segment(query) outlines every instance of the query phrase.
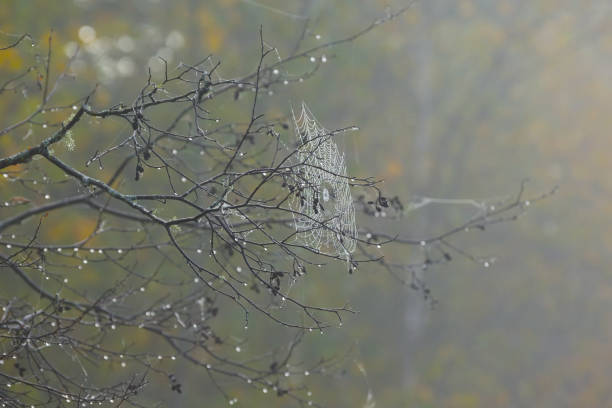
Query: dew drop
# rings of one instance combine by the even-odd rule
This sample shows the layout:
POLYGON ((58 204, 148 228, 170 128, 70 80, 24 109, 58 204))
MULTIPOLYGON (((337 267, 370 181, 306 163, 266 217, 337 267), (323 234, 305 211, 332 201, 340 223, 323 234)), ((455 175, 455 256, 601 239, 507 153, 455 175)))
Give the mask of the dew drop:
POLYGON ((329 192, 327 188, 323 188, 323 192, 322 197, 324 202, 328 202, 330 198, 330 196, 329 192))

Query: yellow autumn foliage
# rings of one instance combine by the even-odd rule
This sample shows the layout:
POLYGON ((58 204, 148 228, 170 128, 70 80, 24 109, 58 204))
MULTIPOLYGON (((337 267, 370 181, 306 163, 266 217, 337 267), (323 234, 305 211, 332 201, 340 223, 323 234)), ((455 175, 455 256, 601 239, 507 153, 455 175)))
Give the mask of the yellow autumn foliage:
POLYGON ((11 49, 0 51, 0 69, 5 71, 14 72, 19 70, 23 68, 24 64, 23 59, 16 48, 11 48, 11 49))
POLYGON ((206 7, 202 7, 198 13, 198 19, 200 24, 200 28, 205 46, 210 52, 217 53, 220 49, 224 40, 224 32, 218 24, 216 20, 206 7))

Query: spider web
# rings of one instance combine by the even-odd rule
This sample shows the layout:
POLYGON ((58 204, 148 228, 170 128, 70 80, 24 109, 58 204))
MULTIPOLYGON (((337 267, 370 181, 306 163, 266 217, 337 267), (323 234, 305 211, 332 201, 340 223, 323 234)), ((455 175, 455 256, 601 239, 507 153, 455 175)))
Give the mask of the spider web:
POLYGON ((293 212, 297 240, 306 246, 322 253, 344 257, 348 260, 356 245, 357 230, 355 220, 355 212, 344 159, 332 137, 333 133, 321 126, 305 103, 301 103, 301 110, 297 116, 292 108, 292 113, 295 130, 300 145, 297 152, 298 165, 296 175, 296 192, 291 197, 289 205, 293 212))

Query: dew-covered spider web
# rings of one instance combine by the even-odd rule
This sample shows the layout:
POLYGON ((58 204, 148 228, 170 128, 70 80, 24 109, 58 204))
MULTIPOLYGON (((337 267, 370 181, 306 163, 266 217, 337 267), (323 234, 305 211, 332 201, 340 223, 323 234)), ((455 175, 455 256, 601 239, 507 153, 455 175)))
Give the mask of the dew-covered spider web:
POLYGON ((321 126, 305 103, 301 103, 301 111, 297 114, 292 110, 296 135, 300 139, 297 153, 296 190, 289 203, 294 219, 297 239, 304 245, 325 254, 340 256, 348 260, 356 245, 357 232, 353 202, 346 170, 344 155, 340 153, 337 145, 332 139, 333 133, 321 126))

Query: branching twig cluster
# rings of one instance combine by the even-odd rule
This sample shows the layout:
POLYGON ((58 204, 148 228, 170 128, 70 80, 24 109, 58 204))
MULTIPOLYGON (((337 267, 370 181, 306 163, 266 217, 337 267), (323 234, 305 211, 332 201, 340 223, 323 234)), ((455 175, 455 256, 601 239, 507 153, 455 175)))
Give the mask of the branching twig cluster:
MULTIPOLYGON (((377 264, 430 298, 429 290, 416 272, 450 260, 455 253, 485 264, 451 242, 452 237, 470 229, 484 229, 486 225, 514 219, 530 204, 521 191, 513 200, 479 206, 477 216, 443 234, 431 238, 409 239, 362 228, 354 238, 358 250, 348 259, 299 243, 293 223, 295 212, 287 203, 304 189, 300 168, 311 162, 299 161, 300 140, 289 134, 289 117, 272 119, 259 112, 261 94, 299 79, 284 77, 277 69, 290 61, 305 59, 321 63, 321 50, 358 38, 379 24, 405 12, 404 8, 348 38, 296 52, 284 60, 268 61, 273 49, 265 45, 261 30, 259 34, 260 56, 255 71, 235 80, 216 80, 212 55, 193 65, 183 63, 174 71, 165 64, 162 80, 155 81, 150 73, 133 102, 100 109, 91 106, 93 93, 72 103, 55 105, 54 98, 71 65, 53 81, 50 71, 53 45, 50 37, 44 69, 34 66, 3 83, 0 95, 31 80, 40 82, 40 103, 28 115, 0 129, 0 137, 18 140, 26 128, 44 136, 32 145, 33 135, 21 148, 0 157, 3 182, 0 207, 0 271, 2 279, 0 323, 0 402, 6 407, 55 406, 71 402, 79 406, 140 404, 138 396, 152 376, 164 378, 172 392, 182 393, 181 379, 172 371, 178 359, 201 368, 231 406, 239 401, 227 389, 228 380, 262 392, 289 398, 302 406, 315 405, 303 380, 310 375, 326 373, 338 363, 337 359, 301 363, 293 355, 304 334, 337 326, 352 309, 347 304, 318 305, 292 295, 291 288, 314 269, 336 264, 352 273, 365 264, 377 264), (251 359, 236 358, 246 345, 223 331, 227 324, 218 316, 228 308, 240 311, 245 330, 254 314, 297 332, 289 343, 251 359), (244 93, 252 93, 249 117, 243 122, 221 122, 215 102, 227 93, 234 102, 244 93), (66 212, 84 213, 93 222, 79 240, 50 239, 49 231, 59 223, 75 229, 66 212), (410 265, 387 263, 380 250, 382 246, 409 245, 423 249, 424 261, 410 265), (130 130, 118 139, 87 140, 91 121, 123 121, 130 130), (91 150, 85 163, 78 162, 71 150, 85 144, 91 150), (118 373, 110 382, 95 373, 100 366, 118 373), (55 124, 45 118, 51 111, 64 118, 55 124)), ((400 198, 385 198, 373 178, 336 175, 346 177, 357 198, 356 209, 364 217, 399 217, 407 209, 400 198)), ((316 136, 307 143, 321 143, 341 133, 336 131, 316 136)), ((330 229, 331 220, 312 220, 313 228, 330 229)), ((18 47, 29 35, 23 35, 0 50, 18 47)))

